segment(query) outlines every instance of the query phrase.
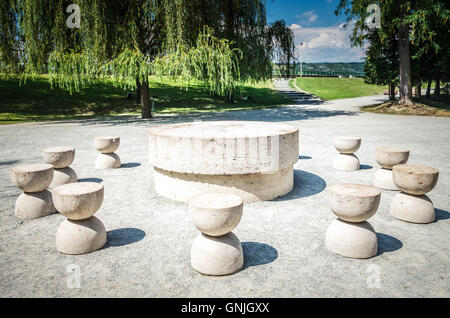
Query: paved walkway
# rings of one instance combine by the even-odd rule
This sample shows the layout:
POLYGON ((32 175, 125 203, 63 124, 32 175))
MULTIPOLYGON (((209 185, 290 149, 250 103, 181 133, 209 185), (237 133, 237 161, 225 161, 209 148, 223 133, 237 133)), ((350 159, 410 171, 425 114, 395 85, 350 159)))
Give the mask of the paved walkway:
POLYGON ((342 99, 327 101, 323 101, 318 97, 305 92, 301 92, 289 86, 289 81, 285 79, 274 81, 274 87, 294 100, 295 104, 303 106, 308 106, 308 109, 326 109, 331 110, 354 111, 359 111, 360 107, 381 103, 388 100, 388 96, 384 95, 376 95, 342 99))
MULTIPOLYGON (((449 297, 450 242, 450 148, 447 143, 450 132, 450 118, 387 115, 357 112, 358 99, 309 104, 309 99, 287 107, 260 110, 178 116, 162 116, 147 121, 131 117, 76 121, 6 125, 0 127, 0 297, 22 296, 29 297, 114 297, 118 296, 181 297, 449 297), (191 243, 198 232, 193 225, 186 205, 160 197, 153 191, 151 170, 148 162, 146 128, 154 125, 195 120, 257 120, 288 123, 300 127, 300 156, 295 168, 295 186, 292 192, 273 201, 246 204, 241 223, 233 232, 242 240, 245 256, 245 265, 242 271, 226 277, 204 277, 191 269, 189 257, 191 243), (327 206, 326 185, 342 182, 370 184, 376 168, 375 148, 382 145, 399 145, 411 149, 410 162, 432 166, 440 170, 439 183, 429 195, 436 208, 436 222, 425 225, 412 224, 393 219, 389 214, 389 205, 395 192, 383 191, 379 210, 369 221, 378 233, 379 251, 376 257, 366 260, 347 259, 328 252, 324 245, 325 230, 335 217, 327 206), (105 200, 96 216, 103 221, 108 232, 108 242, 104 249, 86 255, 70 256, 59 254, 55 247, 55 233, 64 216, 56 214, 41 219, 22 221, 14 217, 14 202, 20 192, 10 180, 9 169, 16 164, 42 162, 41 149, 58 145, 73 145, 76 149, 76 157, 72 166, 81 181, 96 181, 105 184, 105 200), (351 173, 335 171, 330 167, 337 152, 333 146, 333 138, 338 135, 354 135, 362 137, 362 146, 356 154, 361 160, 362 170, 351 173), (97 153, 94 146, 94 137, 101 135, 121 135, 121 145, 117 152, 124 166, 115 170, 95 170, 94 163, 97 153), (67 282, 72 276, 67 270, 74 267, 80 269, 81 289, 68 288, 67 282)), ((370 97, 362 100, 369 103, 380 97, 370 97)))

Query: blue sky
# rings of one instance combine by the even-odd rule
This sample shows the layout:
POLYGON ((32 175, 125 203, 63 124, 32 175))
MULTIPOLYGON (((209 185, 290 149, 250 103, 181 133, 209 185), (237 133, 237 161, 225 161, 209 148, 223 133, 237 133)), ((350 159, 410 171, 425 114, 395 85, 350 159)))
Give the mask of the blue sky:
POLYGON ((267 18, 269 23, 280 19, 284 19, 294 32, 297 49, 297 55, 299 55, 300 43, 304 41, 303 50, 303 62, 361 62, 364 56, 364 52, 361 48, 351 47, 349 40, 349 36, 351 32, 351 28, 345 29, 343 27, 346 17, 342 15, 336 16, 334 12, 338 4, 339 0, 267 0, 267 18))

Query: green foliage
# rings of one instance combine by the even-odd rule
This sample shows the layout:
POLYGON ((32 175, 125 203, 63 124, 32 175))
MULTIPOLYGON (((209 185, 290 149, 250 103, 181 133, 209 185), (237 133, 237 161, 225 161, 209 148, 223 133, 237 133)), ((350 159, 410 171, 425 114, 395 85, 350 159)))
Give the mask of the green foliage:
POLYGON ((292 31, 281 22, 269 27, 266 20, 265 0, 125 0, 119 1, 97 0, 79 0, 81 15, 81 29, 66 27, 67 12, 66 7, 73 2, 69 0, 9 0, 9 5, 3 0, 1 8, 6 9, 0 16, 0 35, 5 36, 0 43, 0 66, 4 72, 16 67, 23 75, 23 81, 38 74, 49 72, 51 86, 66 89, 71 93, 79 90, 96 79, 108 78, 119 87, 130 89, 144 83, 150 75, 178 77, 182 82, 201 81, 211 94, 231 96, 236 89, 239 81, 256 81, 270 78, 272 73, 270 58, 275 54, 288 65, 293 57, 294 48, 292 31))
POLYGON ((352 44, 362 46, 367 40, 370 44, 366 54, 366 68, 367 78, 370 83, 387 84, 396 84, 399 73, 395 68, 399 68, 398 42, 399 28, 403 25, 409 25, 409 39, 411 66, 412 74, 407 74, 416 82, 433 78, 437 79, 448 80, 448 73, 450 58, 450 50, 448 38, 448 23, 450 16, 449 2, 441 0, 407 0, 403 1, 393 0, 382 0, 376 1, 381 10, 381 28, 371 29, 367 27, 365 20, 368 16, 366 9, 368 5, 374 2, 370 0, 341 0, 335 14, 346 14, 348 24, 352 23, 353 31, 351 38, 352 44))

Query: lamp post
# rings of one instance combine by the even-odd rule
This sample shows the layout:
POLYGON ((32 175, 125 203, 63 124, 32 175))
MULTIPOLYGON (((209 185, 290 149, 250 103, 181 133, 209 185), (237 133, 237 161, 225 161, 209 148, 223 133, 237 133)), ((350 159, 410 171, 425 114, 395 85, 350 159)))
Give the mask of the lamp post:
POLYGON ((303 51, 302 49, 304 42, 301 42, 300 45, 300 62, 301 64, 300 77, 304 76, 303 75, 302 67, 303 51))

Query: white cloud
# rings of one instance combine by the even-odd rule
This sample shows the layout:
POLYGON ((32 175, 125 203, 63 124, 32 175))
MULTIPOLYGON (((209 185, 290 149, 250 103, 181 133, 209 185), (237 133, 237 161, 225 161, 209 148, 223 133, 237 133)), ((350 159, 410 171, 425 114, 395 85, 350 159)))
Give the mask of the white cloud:
POLYGON ((311 27, 291 28, 294 33, 297 50, 297 54, 299 57, 300 43, 304 41, 303 50, 303 61, 308 62, 360 62, 365 55, 364 50, 358 47, 351 47, 349 37, 352 31, 352 24, 350 24, 346 30, 343 23, 339 25, 327 27, 311 27))
POLYGON ((299 14, 295 16, 299 19, 300 19, 300 23, 305 25, 309 25, 316 21, 318 19, 318 15, 312 10, 310 11, 304 12, 303 14, 299 14))
POLYGON ((291 24, 290 28, 293 30, 301 28, 301 26, 297 24, 293 23, 294 24, 291 24))

